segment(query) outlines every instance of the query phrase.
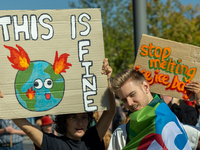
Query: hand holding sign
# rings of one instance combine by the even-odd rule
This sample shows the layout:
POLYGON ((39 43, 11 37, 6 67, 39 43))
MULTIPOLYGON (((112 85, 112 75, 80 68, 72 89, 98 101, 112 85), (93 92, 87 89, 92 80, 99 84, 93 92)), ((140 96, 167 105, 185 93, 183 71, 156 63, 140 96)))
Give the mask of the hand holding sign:
POLYGON ((107 75, 107 79, 109 80, 112 74, 112 69, 109 65, 108 60, 106 57, 103 61, 102 72, 100 73, 107 75))
POLYGON ((191 82, 185 86, 186 90, 187 90, 194 93, 195 95, 194 94, 197 105, 200 105, 200 83, 197 81, 193 81, 191 82))
POLYGON ((3 98, 3 95, 1 91, 0 92, 0 98, 3 98))

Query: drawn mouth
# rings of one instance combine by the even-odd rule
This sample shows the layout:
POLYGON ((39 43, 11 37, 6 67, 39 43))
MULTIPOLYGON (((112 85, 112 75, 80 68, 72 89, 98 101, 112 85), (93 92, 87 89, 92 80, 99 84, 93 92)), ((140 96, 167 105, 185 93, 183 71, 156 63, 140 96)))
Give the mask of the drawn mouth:
POLYGON ((50 93, 46 93, 45 96, 48 101, 51 97, 51 94, 50 93))

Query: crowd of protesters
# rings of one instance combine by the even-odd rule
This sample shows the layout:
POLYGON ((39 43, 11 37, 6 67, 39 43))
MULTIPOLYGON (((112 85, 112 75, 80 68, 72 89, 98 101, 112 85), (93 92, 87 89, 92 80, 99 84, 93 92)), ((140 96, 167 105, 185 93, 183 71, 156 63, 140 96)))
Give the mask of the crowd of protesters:
MULTIPOLYGON (((53 120, 49 116, 45 116, 40 119, 41 123, 39 124, 40 130, 25 119, 13 119, 13 122, 20 128, 19 130, 21 135, 28 135, 36 146, 36 149, 51 150, 74 149, 72 150, 81 149, 85 150, 100 149, 98 150, 107 149, 112 150, 131 149, 137 147, 141 149, 146 149, 151 146, 152 143, 146 140, 141 146, 142 141, 137 138, 145 137, 150 133, 144 133, 145 129, 149 131, 154 127, 161 130, 158 124, 159 122, 165 122, 170 125, 170 134, 161 132, 162 138, 161 143, 158 142, 162 148, 175 149, 173 148, 183 146, 182 148, 195 150, 200 148, 199 105, 200 107, 200 83, 195 81, 188 84, 184 87, 195 94, 196 101, 192 102, 181 100, 165 95, 159 95, 151 93, 149 85, 142 73, 133 69, 127 69, 118 74, 113 80, 111 88, 110 79, 112 72, 112 68, 109 66, 107 58, 103 60, 102 74, 107 75, 109 89, 110 109, 109 111, 97 112, 57 115, 53 120), (176 139, 176 143, 170 138, 174 136, 176 139), (183 136, 179 136, 175 135, 177 131, 183 136), (115 98, 111 89, 116 93, 115 98), (159 113, 159 115, 155 115, 155 113, 159 113), (143 122, 149 122, 146 124, 143 122), (55 126, 51 126, 55 123, 55 126)), ((157 139, 159 134, 151 132, 151 138, 157 139)), ((8 129, 5 128, 0 134, 11 134, 8 129)), ((0 91, 0 97, 3 98, 3 94, 0 91)), ((163 125, 163 131, 165 126, 163 125)))

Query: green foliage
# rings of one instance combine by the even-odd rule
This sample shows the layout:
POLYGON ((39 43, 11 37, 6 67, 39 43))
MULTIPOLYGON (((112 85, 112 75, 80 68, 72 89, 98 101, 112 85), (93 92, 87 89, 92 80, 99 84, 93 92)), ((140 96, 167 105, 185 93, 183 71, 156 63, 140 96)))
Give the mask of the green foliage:
MULTIPOLYGON (((79 2, 78 6, 81 8, 101 8, 102 15, 103 33, 104 43, 105 53, 105 57, 109 59, 109 62, 113 69, 113 77, 118 72, 122 71, 124 69, 134 65, 134 50, 133 29, 133 20, 132 18, 133 16, 129 9, 129 5, 131 1, 121 0, 79 0, 79 2)), ((76 4, 74 3, 70 6, 78 8, 78 7, 74 5, 76 4)))
POLYGON ((200 45, 199 32, 199 27, 198 23, 199 19, 198 20, 199 7, 197 4, 194 8, 192 4, 185 6, 181 4, 179 0, 170 0, 164 1, 167 3, 162 3, 161 0, 147 0, 147 4, 148 24, 148 30, 149 34, 155 36, 180 42, 185 43, 191 44, 199 46, 200 45))
MULTIPOLYGON (((117 73, 127 68, 133 68, 134 64, 134 54, 133 19, 132 0, 127 1, 125 0, 79 0, 78 4, 79 8, 101 8, 102 14, 103 31, 104 39, 104 43, 106 56, 109 60, 110 64, 113 69, 113 77, 117 73)), ((151 35, 184 43, 192 44, 200 47, 200 24, 199 5, 192 6, 192 4, 185 6, 180 3, 180 0, 147 0, 147 22, 148 34, 151 35)), ((75 3, 70 6, 78 8, 75 3)))

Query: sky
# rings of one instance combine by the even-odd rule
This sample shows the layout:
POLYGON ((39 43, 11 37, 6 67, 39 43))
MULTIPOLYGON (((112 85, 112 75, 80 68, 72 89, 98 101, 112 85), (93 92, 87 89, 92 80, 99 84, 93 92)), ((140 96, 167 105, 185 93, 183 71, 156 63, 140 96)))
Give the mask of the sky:
MULTIPOLYGON (((73 1, 75 2, 79 0, 0 0, 1 4, 0 6, 0 10, 27 10, 44 9, 69 9, 68 3, 69 1, 73 1)), ((198 0, 180 0, 183 5, 186 5, 192 3, 194 7, 198 2, 200 5, 200 1, 198 0)), ((167 0, 162 0, 165 1, 167 0)))
POLYGON ((180 0, 180 1, 183 5, 192 4, 193 4, 194 7, 196 4, 200 4, 200 1, 198 0, 180 0))
MULTIPOLYGON (((69 9, 68 2, 73 0, 71 0, 0 0, 1 4, 0 5, 0 10, 27 10, 44 9, 69 9)), ((74 1, 78 1, 76 0, 74 0, 74 1)))

